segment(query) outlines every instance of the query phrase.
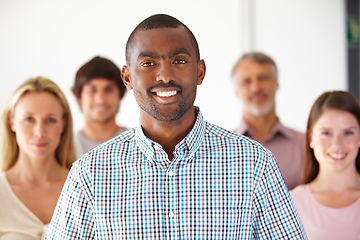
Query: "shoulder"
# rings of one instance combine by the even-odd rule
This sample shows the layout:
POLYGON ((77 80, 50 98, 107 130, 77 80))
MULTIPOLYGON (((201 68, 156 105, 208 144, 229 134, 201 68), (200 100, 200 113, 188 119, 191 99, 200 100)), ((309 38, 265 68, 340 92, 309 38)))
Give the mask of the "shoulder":
POLYGON ((8 184, 6 177, 5 172, 0 172, 0 192, 3 193, 4 193, 5 190, 6 192, 6 187, 8 184))
POLYGON ((276 131, 283 133, 281 134, 287 138, 287 139, 295 144, 298 144, 303 145, 305 141, 305 134, 299 131, 284 125, 279 120, 278 124, 274 127, 278 130, 276 131))
POLYGON ((120 127, 120 128, 117 134, 118 135, 119 135, 129 130, 128 128, 121 126, 120 127))
POLYGON ((9 221, 14 220, 14 213, 16 212, 19 214, 23 214, 18 211, 22 209, 20 205, 19 206, 20 201, 17 197, 12 190, 10 185, 6 177, 5 172, 1 172, 0 175, 0 217, 0 233, 4 225, 9 225, 9 221))
POLYGON ((235 154, 243 155, 260 155, 268 158, 273 157, 272 153, 262 145, 256 141, 245 136, 225 129, 214 124, 207 123, 206 130, 206 142, 210 142, 220 147, 227 148, 235 154))
POLYGON ((257 144, 257 142, 245 136, 229 130, 223 128, 214 124, 206 122, 206 130, 208 137, 216 138, 217 139, 221 141, 232 141, 237 142, 240 144, 246 144, 248 143, 253 144, 257 144))
POLYGON ((80 171, 85 171, 89 174, 95 169, 109 166, 109 164, 116 164, 116 162, 124 156, 124 154, 129 152, 130 146, 134 140, 135 133, 135 129, 130 129, 115 137, 103 143, 86 153, 73 164, 73 168, 76 168, 72 171, 77 171, 79 175, 80 171))
POLYGON ((90 199, 92 198, 95 186, 99 186, 102 182, 103 176, 108 176, 112 172, 114 168, 118 166, 121 161, 129 151, 129 143, 131 143, 134 134, 132 130, 128 130, 122 134, 100 145, 86 153, 73 163, 64 186, 67 192, 73 193, 78 192, 90 199))
POLYGON ((75 131, 73 135, 74 145, 75 143, 75 148, 79 148, 80 147, 84 144, 88 144, 90 142, 91 144, 91 141, 86 138, 81 132, 81 130, 77 130, 79 131, 75 131))
POLYGON ((81 130, 74 131, 74 135, 73 133, 74 139, 80 139, 84 137, 81 132, 81 130))
POLYGON ((236 128, 232 130, 234 131, 232 132, 235 132, 239 134, 244 134, 249 131, 249 126, 245 120, 243 116, 240 122, 236 128))
POLYGON ((304 135, 305 134, 293 128, 283 125, 279 119, 279 122, 278 123, 281 129, 289 134, 290 134, 297 137, 303 137, 304 135))
POLYGON ((297 138, 303 138, 305 136, 304 133, 300 132, 300 131, 287 127, 284 128, 290 133, 297 138))
POLYGON ((307 198, 308 193, 307 190, 309 186, 307 185, 309 184, 302 184, 295 187, 295 188, 289 191, 289 192, 291 196, 294 201, 297 200, 299 200, 303 198, 307 198))
POLYGON ((95 160, 99 156, 105 155, 108 153, 124 150, 128 150, 127 148, 128 144, 134 140, 135 132, 135 128, 128 130, 113 138, 99 145, 93 149, 83 156, 80 160, 95 160))

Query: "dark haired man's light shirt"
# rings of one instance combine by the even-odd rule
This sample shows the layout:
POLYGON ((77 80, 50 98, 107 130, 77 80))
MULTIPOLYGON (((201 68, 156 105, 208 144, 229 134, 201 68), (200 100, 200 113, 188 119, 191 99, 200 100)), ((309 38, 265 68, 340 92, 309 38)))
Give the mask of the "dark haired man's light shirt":
POLYGON ((198 108, 195 108, 197 119, 192 131, 175 147, 174 158, 170 161, 162 147, 145 136, 140 125, 89 152, 76 162, 70 172, 49 227, 46 239, 205 239, 307 239, 272 153, 259 144, 249 139, 205 122, 198 108))

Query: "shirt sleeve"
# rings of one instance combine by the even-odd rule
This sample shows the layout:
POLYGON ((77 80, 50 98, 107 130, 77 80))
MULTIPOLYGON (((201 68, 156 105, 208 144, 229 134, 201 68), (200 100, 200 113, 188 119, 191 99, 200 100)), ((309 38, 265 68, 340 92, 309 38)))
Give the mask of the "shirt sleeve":
POLYGON ((87 181, 81 181, 81 177, 84 179, 85 174, 80 174, 79 165, 75 163, 70 171, 64 186, 48 229, 46 234, 45 239, 50 240, 85 239, 96 239, 95 224, 93 210, 93 204, 91 200, 91 191, 89 191, 91 182, 89 178, 87 181))
POLYGON ((254 236, 255 239, 297 239, 295 240, 307 239, 304 229, 293 204, 288 191, 274 157, 272 154, 268 154, 264 159, 262 164, 257 164, 255 171, 255 179, 256 189, 255 189, 253 222, 254 236))

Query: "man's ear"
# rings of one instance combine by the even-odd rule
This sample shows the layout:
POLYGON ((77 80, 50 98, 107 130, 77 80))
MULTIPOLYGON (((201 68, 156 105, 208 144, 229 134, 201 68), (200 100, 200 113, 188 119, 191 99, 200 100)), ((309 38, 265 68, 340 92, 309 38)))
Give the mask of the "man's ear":
POLYGON ((276 81, 275 88, 275 93, 279 88, 279 83, 277 79, 276 81))
POLYGON ((73 89, 72 88, 72 92, 75 97, 78 104, 80 105, 81 101, 81 96, 73 89))
POLYGON ((200 60, 198 63, 198 80, 197 84, 200 85, 201 85, 205 76, 206 72, 206 66, 204 60, 200 60))
POLYGON ((124 84, 127 88, 129 90, 133 89, 131 80, 130 71, 129 67, 125 65, 122 67, 121 74, 122 80, 124 84))
MULTIPOLYGON (((236 97, 241 100, 242 99, 242 95, 240 90, 239 87, 240 86, 236 86, 234 87, 235 95, 236 97)), ((231 80, 234 81, 235 81, 235 79, 231 80)))

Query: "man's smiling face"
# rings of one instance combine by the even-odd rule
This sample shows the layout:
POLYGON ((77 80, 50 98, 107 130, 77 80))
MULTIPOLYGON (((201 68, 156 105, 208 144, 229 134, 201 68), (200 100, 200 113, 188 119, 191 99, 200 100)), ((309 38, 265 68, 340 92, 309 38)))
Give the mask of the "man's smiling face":
POLYGON ((136 100, 142 110, 141 114, 147 114, 160 121, 172 121, 180 119, 185 113, 192 109, 196 96, 197 85, 201 85, 205 72, 205 65, 202 60, 198 61, 196 57, 195 51, 187 31, 183 26, 176 28, 160 28, 148 30, 139 30, 135 33, 131 44, 129 66, 125 66, 125 74, 123 68, 123 78, 125 83, 129 89, 133 89, 136 100))

